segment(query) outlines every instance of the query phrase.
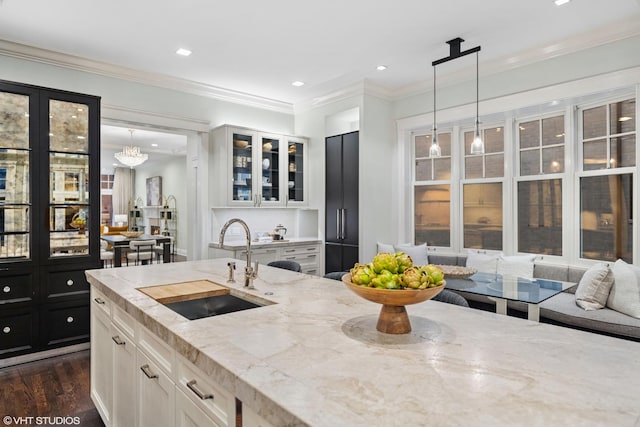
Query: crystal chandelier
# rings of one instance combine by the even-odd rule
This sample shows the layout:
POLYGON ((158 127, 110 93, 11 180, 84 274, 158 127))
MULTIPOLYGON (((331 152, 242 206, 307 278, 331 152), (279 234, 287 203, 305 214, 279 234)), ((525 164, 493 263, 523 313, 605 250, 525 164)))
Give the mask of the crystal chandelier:
POLYGON ((123 147, 122 151, 114 154, 114 157, 121 163, 132 168, 141 164, 145 162, 148 158, 148 154, 141 153, 140 148, 133 145, 133 129, 129 129, 131 136, 131 145, 123 147))

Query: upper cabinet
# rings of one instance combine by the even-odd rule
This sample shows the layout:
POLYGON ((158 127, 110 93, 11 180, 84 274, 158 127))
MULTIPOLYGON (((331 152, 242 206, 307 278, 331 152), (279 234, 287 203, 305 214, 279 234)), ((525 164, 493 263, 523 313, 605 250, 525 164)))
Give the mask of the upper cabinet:
POLYGON ((306 168, 306 139, 229 126, 223 126, 212 130, 212 144, 210 164, 214 166, 213 174, 218 184, 212 186, 211 200, 218 206, 270 207, 294 207, 307 205, 307 183, 304 175, 306 168))

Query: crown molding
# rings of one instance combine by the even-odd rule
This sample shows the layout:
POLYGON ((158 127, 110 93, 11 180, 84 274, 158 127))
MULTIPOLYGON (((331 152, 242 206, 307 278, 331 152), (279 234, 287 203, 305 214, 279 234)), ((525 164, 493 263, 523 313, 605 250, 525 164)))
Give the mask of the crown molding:
MULTIPOLYGON (((489 75, 511 70, 576 52, 615 42, 640 35, 640 14, 623 21, 602 27, 596 30, 570 37, 558 42, 542 45, 520 52, 516 55, 507 55, 491 61, 483 61, 480 68, 480 76, 489 75)), ((433 78, 399 88, 390 94, 393 101, 432 91, 433 87, 433 78)), ((452 85, 475 77, 475 66, 469 66, 456 72, 450 73, 445 76, 438 76, 438 86, 445 86, 452 85)))
POLYGON ((341 89, 305 101, 299 102, 294 105, 294 113, 299 113, 328 105, 354 97, 368 95, 374 96, 384 100, 393 101, 392 91, 382 86, 376 85, 365 79, 365 80, 346 86, 341 89))
POLYGON ((289 114, 293 114, 293 105, 288 103, 241 92, 169 76, 163 74, 146 72, 71 55, 12 42, 0 39, 0 55, 94 74, 149 85, 165 88, 233 103, 289 114))

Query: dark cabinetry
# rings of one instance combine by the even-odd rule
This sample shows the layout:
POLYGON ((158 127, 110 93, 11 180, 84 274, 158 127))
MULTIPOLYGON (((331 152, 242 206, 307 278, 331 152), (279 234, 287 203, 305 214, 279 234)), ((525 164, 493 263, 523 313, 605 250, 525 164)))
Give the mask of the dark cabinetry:
POLYGON ((358 260, 358 209, 359 181, 358 176, 359 166, 359 132, 353 132, 345 134, 326 138, 326 191, 325 234, 326 238, 325 249, 325 272, 342 271, 352 267, 358 260))
POLYGON ((89 329, 89 287, 84 274, 85 270, 99 267, 99 117, 100 101, 98 97, 8 82, 0 81, 0 359, 88 341, 89 329))

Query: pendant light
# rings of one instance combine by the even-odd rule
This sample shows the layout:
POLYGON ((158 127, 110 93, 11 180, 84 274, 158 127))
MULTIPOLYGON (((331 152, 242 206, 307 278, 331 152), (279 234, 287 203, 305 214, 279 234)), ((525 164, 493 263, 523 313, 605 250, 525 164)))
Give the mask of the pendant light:
POLYGON ((437 134, 436 111, 436 68, 434 65, 433 90, 433 127, 432 142, 431 146, 429 150, 429 157, 432 158, 441 157, 441 149, 438 142, 437 134))
POLYGON ((479 63, 478 53, 482 48, 479 46, 463 51, 460 50, 462 42, 465 40, 459 37, 448 41, 445 43, 449 44, 450 52, 449 56, 433 61, 432 65, 434 69, 434 138, 430 149, 430 157, 438 157, 436 156, 431 156, 431 153, 437 151, 439 157, 440 153, 440 148, 437 144, 436 133, 436 123, 435 119, 436 115, 435 102, 436 95, 435 90, 435 70, 437 65, 465 56, 472 53, 476 53, 476 112, 475 125, 474 140, 471 146, 471 154, 480 154, 484 153, 484 144, 481 138, 479 124, 479 68, 478 61, 479 63))
POLYGON ((470 153, 474 155, 480 154, 484 154, 484 144, 480 134, 479 109, 479 67, 478 52, 476 52, 476 113, 474 134, 474 138, 470 148, 470 153))

